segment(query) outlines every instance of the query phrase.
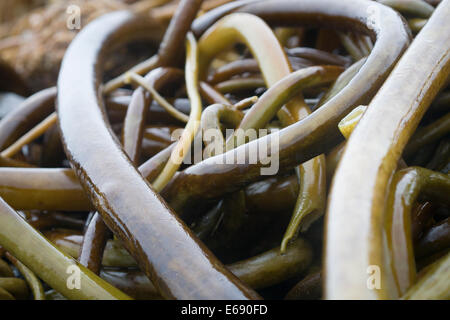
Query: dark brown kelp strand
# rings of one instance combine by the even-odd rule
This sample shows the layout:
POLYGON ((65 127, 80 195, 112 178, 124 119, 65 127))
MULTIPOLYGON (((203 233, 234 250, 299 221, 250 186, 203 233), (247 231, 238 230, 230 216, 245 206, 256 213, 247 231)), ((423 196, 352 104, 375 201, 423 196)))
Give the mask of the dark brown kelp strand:
POLYGON ((103 109, 103 102, 99 100, 98 89, 102 57, 112 45, 131 32, 136 33, 151 30, 152 25, 137 18, 127 12, 118 12, 102 16, 83 29, 69 47, 64 58, 58 80, 58 106, 59 122, 66 153, 84 188, 89 194, 95 206, 108 226, 132 254, 142 269, 166 298, 191 299, 240 299, 259 298, 255 292, 247 288, 220 263, 196 238, 192 233, 151 188, 128 159, 105 120, 103 109), (121 187, 123 181, 127 181, 127 188, 121 187))
POLYGON ((111 233, 110 231, 103 221, 99 213, 96 212, 89 223, 83 238, 83 242, 81 246, 78 260, 80 264, 86 267, 90 270, 96 274, 99 274, 101 267, 101 263, 106 243, 111 233))
MULTIPOLYGON (((140 158, 142 139, 147 112, 152 100, 149 93, 144 91, 141 86, 133 92, 124 121, 122 139, 124 149, 132 162, 136 165, 140 158)), ((97 274, 100 270, 101 262, 105 245, 110 234, 109 230, 102 220, 98 212, 96 212, 93 217, 91 222, 88 227, 80 250, 79 262, 97 274)), ((150 86, 155 87, 157 90, 178 77, 183 74, 180 70, 168 68, 158 68, 149 72, 146 78, 150 86)))
POLYGON ((56 96, 56 88, 52 87, 41 91, 29 97, 19 106, 0 121, 0 150, 5 149, 24 134, 35 125, 48 116, 54 111, 54 104, 56 96))
POLYGON ((186 34, 190 29, 191 23, 195 18, 199 9, 200 9, 203 0, 182 0, 179 4, 160 45, 158 53, 159 62, 161 66, 169 66, 173 67, 178 65, 183 62, 184 58, 183 54, 184 52, 184 42, 186 34))

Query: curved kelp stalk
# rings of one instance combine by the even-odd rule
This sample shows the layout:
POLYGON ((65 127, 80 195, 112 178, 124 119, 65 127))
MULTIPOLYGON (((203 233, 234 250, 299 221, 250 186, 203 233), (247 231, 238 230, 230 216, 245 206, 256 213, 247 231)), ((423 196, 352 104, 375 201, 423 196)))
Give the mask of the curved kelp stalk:
POLYGON ((388 266, 388 255, 387 245, 383 229, 389 185, 405 146, 435 96, 446 83, 450 70, 450 24, 448 20, 450 12, 450 1, 446 0, 442 2, 433 14, 426 26, 421 31, 370 104, 348 141, 343 155, 334 177, 329 199, 326 227, 325 284, 325 297, 329 299, 379 299, 394 298, 398 296, 393 275, 388 266), (422 68, 415 67, 420 59, 422 68), (365 179, 360 179, 363 172, 365 179))

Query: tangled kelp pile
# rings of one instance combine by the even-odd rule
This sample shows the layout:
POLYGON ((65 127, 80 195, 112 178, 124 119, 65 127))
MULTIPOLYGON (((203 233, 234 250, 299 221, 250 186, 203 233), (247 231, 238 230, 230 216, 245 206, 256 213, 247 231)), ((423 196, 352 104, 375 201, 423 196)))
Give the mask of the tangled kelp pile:
POLYGON ((449 137, 450 1, 396 0, 330 0, 152 1, 103 1, 79 1, 81 30, 67 29, 67 3, 59 0, 9 24, 0 42, 2 93, 19 101, 0 121, 0 297, 7 299, 130 299, 282 299, 449 299, 449 216, 449 137), (32 32, 27 45, 25 29, 32 32))

